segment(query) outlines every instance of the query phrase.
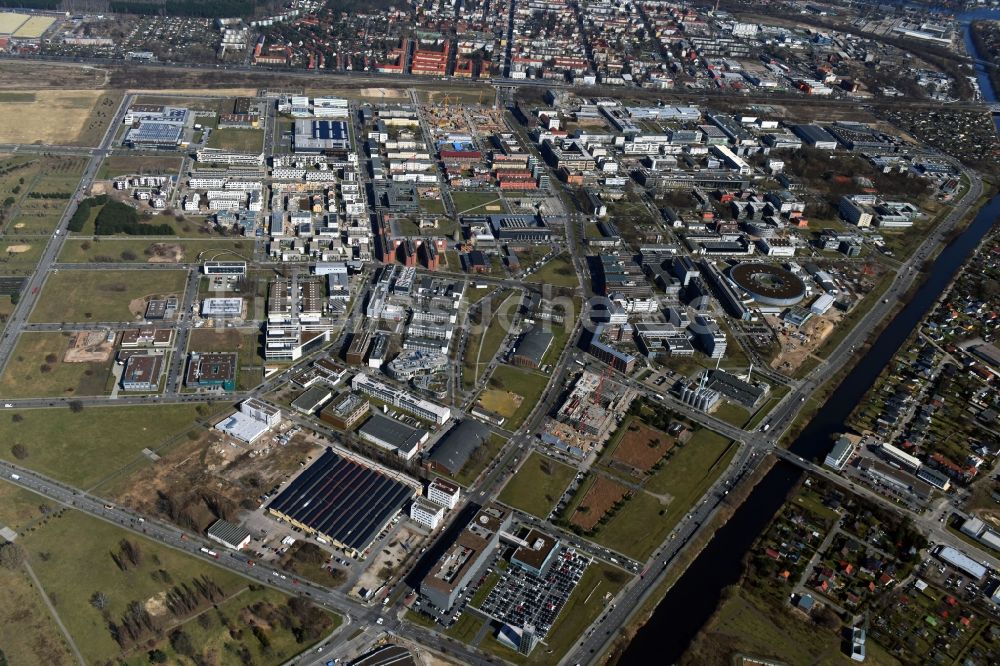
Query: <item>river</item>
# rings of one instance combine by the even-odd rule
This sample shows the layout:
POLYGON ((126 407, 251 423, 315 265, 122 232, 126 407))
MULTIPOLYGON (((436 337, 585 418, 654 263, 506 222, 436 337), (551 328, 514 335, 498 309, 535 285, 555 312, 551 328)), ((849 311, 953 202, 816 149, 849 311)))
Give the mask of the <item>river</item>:
MULTIPOLYGON (((723 588, 738 583, 742 570, 742 559, 766 527, 802 474, 800 469, 786 463, 778 463, 761 481, 670 590, 624 652, 621 664, 670 664, 677 661, 718 606, 723 588)), ((790 446, 791 451, 807 459, 819 459, 830 450, 833 435, 842 431, 847 418, 909 335, 933 306, 937 299, 1000 216, 1000 199, 999 195, 989 200, 978 212, 972 224, 940 253, 916 294, 893 319, 834 392, 824 407, 790 446)), ((995 101, 996 96, 984 71, 977 67, 984 100, 995 101)), ((966 20, 966 40, 973 51, 966 20)))

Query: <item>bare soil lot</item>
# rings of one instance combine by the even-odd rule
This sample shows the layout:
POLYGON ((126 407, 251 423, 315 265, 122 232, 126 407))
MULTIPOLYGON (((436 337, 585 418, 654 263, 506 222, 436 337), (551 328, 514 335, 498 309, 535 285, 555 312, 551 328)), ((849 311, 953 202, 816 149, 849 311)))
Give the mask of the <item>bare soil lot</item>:
POLYGON ((570 520, 574 524, 587 531, 591 530, 598 524, 600 520, 614 505, 628 494, 629 490, 626 486, 599 474, 592 485, 578 505, 570 520))
POLYGON ((650 427, 643 423, 633 420, 624 426, 626 429, 613 453, 611 460, 644 473, 649 471, 676 443, 676 439, 661 431, 650 427))
POLYGON ((204 530, 217 518, 236 519, 238 512, 257 508, 260 503, 259 497, 282 481, 317 449, 299 436, 284 446, 268 446, 268 438, 260 448, 250 449, 228 443, 217 431, 203 431, 193 439, 186 439, 171 449, 158 461, 115 483, 108 494, 124 504, 198 531, 204 530))

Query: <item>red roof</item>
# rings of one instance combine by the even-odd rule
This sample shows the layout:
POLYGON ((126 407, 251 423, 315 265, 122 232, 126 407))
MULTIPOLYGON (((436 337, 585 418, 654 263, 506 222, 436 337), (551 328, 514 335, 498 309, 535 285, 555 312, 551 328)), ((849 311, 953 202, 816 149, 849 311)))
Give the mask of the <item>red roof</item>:
POLYGON ((481 159, 482 153, 478 151, 440 151, 440 155, 441 159, 481 159))

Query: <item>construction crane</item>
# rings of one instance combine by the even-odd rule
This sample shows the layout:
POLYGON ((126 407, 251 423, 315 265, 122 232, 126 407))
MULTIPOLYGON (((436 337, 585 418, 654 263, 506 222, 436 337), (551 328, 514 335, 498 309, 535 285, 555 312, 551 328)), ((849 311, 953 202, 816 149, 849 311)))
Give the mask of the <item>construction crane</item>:
POLYGON ((453 101, 457 101, 457 99, 453 99, 449 94, 444 94, 443 100, 445 115, 449 115, 449 104, 453 101))
POLYGON ((592 400, 593 404, 601 405, 605 382, 612 372, 612 368, 610 366, 606 366, 600 377, 598 384, 594 392, 592 400))

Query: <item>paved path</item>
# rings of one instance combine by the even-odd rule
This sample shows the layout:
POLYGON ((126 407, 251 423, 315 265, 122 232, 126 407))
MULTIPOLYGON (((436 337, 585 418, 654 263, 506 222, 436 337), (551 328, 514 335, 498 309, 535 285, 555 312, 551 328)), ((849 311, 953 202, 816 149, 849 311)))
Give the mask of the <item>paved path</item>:
POLYGON ((23 566, 32 580, 38 592, 49 611, 52 617, 62 632, 71 650, 77 658, 78 663, 82 666, 86 666, 86 662, 69 632, 63 623, 59 615, 44 589, 40 581, 27 560, 23 562, 23 566))

